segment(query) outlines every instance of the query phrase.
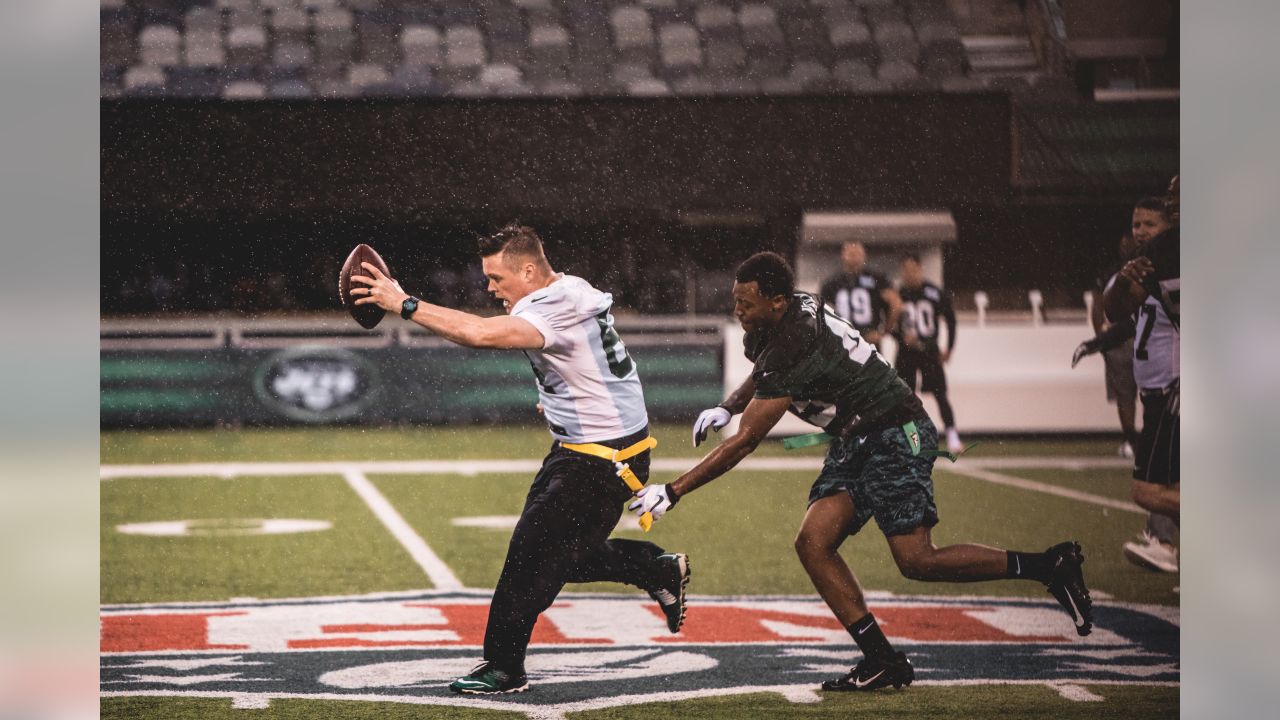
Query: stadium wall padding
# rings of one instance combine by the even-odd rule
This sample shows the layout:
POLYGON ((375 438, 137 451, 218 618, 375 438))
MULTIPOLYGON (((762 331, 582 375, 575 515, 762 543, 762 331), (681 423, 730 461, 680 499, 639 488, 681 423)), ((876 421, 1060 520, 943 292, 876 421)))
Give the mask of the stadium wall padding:
MULTIPOLYGON (((180 426, 260 425, 537 423, 535 379, 523 354, 470 350, 455 346, 421 347, 348 348, 318 343, 271 349, 244 348, 103 350, 100 357, 102 429, 180 426)), ((651 418, 656 421, 682 421, 721 401, 722 362, 717 345, 665 343, 627 347, 639 367, 651 418)))

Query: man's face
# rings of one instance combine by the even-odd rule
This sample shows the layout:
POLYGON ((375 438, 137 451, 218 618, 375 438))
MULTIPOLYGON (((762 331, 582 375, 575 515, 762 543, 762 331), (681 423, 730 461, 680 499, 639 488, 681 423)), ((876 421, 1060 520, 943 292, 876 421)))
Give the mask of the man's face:
POLYGON ((908 259, 902 262, 900 267, 901 277, 904 285, 911 288, 919 288, 923 283, 924 278, 922 265, 914 260, 908 259))
POLYGON ((734 314, 744 331, 750 332, 754 329, 772 327, 785 312, 788 299, 782 296, 770 298, 761 295, 757 281, 744 283, 735 282, 732 291, 734 302, 734 314))
POLYGON ((855 273, 861 272, 865 266, 866 260, 866 251, 864 247, 861 243, 846 243, 842 249, 842 262, 846 272, 855 273))
POLYGON ((512 256, 509 263, 504 250, 495 254, 482 258, 482 269, 488 281, 487 290, 502 302, 504 309, 509 313, 512 306, 535 289, 530 281, 532 274, 532 263, 516 264, 517 258, 512 256))
POLYGON ((1161 212, 1143 208, 1135 208, 1132 217, 1132 233, 1135 240, 1139 245, 1143 245, 1170 227, 1170 225, 1161 212))

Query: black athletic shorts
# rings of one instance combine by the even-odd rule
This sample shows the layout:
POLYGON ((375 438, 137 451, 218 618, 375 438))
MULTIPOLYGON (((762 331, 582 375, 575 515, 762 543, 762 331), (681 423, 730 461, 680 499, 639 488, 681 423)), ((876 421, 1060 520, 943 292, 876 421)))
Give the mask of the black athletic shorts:
POLYGON ((1143 425, 1139 445, 1136 449, 1133 477, 1138 480, 1170 486, 1178 485, 1180 481, 1180 428, 1178 403, 1179 387, 1177 381, 1165 390, 1143 390, 1141 394, 1143 409, 1143 425))
POLYGON ((900 347, 895 363, 898 374, 913 391, 929 393, 947 392, 946 377, 938 350, 931 349, 922 350, 900 347), (921 382, 917 385, 917 375, 919 375, 921 382))

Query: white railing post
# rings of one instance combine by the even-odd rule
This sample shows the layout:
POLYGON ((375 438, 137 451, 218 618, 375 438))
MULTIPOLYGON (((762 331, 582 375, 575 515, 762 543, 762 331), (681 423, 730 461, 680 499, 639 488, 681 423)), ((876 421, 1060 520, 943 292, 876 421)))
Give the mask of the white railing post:
POLYGON ((1039 326, 1043 324, 1043 298, 1042 293, 1038 290, 1033 289, 1028 292, 1028 299, 1031 306, 1033 326, 1039 326))
POLYGON ((989 302, 989 296, 983 291, 978 291, 974 293, 974 301, 977 312, 977 323, 978 327, 985 327, 986 321, 986 313, 989 302))

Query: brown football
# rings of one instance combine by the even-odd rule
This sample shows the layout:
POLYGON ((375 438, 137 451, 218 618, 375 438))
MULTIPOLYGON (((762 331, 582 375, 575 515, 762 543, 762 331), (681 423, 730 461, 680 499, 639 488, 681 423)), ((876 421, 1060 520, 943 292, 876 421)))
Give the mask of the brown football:
POLYGON ((361 262, 368 262, 379 269, 384 275, 391 276, 387 265, 376 251, 368 245, 362 243, 354 248, 342 266, 339 278, 339 292, 341 300, 358 324, 367 329, 373 329, 385 315, 385 310, 373 303, 355 304, 354 300, 359 296, 352 296, 351 291, 353 287, 359 288, 368 286, 358 282, 352 284, 351 275, 373 276, 370 272, 361 266, 361 262))

